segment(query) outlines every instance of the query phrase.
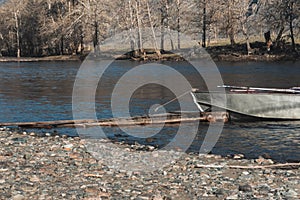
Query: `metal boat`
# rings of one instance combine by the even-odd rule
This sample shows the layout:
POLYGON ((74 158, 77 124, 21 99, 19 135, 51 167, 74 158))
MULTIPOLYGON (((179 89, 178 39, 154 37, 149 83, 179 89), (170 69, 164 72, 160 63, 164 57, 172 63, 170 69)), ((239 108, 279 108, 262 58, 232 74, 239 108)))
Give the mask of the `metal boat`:
POLYGON ((230 113, 231 118, 238 118, 245 117, 266 119, 281 120, 300 120, 300 88, 296 87, 289 89, 265 88, 244 87, 230 86, 219 86, 225 88, 225 92, 206 92, 195 90, 191 93, 194 99, 195 103, 199 104, 199 109, 202 111, 206 111, 213 108, 216 109, 225 110, 230 113))

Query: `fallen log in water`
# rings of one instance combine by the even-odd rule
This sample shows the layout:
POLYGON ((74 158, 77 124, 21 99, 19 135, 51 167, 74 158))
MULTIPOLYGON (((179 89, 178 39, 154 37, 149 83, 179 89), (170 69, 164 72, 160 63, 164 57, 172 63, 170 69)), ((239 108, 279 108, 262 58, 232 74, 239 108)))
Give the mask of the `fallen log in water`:
POLYGON ((214 113, 200 113, 194 114, 169 113, 161 115, 141 116, 125 118, 117 118, 94 120, 95 119, 72 120, 47 121, 33 122, 22 122, 4 123, 0 123, 0 126, 10 126, 8 127, 14 126, 26 128, 48 128, 81 127, 106 126, 135 126, 137 125, 142 126, 151 125, 168 124, 189 123, 197 121, 210 122, 215 122, 219 121, 226 122, 228 121, 228 114, 224 112, 218 112, 214 113))

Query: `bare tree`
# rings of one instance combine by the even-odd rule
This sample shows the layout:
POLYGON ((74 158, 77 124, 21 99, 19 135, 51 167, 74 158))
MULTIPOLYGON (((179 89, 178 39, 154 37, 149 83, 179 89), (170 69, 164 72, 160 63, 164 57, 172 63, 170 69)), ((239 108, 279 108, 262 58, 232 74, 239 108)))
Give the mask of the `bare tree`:
POLYGON ((143 51, 143 46, 142 33, 142 29, 141 18, 140 13, 141 7, 141 3, 140 1, 142 0, 136 0, 135 4, 136 14, 137 23, 138 29, 138 49, 141 51, 143 51))
POLYGON ((155 49, 156 53, 157 51, 158 56, 160 56, 160 52, 158 48, 158 45, 156 39, 156 34, 154 29, 154 25, 152 20, 150 8, 148 0, 146 0, 147 8, 148 15, 150 26, 152 33, 153 41, 155 49))
POLYGON ((251 22, 255 21, 254 17, 256 14, 258 10, 258 1, 256 0, 250 0, 250 2, 249 4, 245 2, 241 2, 240 6, 241 6, 239 17, 240 25, 241 23, 241 28, 242 32, 245 37, 246 41, 248 55, 252 53, 252 49, 250 43, 250 37, 249 30, 253 27, 251 22))
POLYGON ((223 8, 220 12, 225 11, 226 14, 223 16, 225 17, 224 24, 225 25, 224 28, 230 40, 230 44, 233 46, 236 42, 235 41, 235 36, 237 32, 237 22, 239 18, 237 11, 236 4, 237 6, 237 1, 235 0, 228 0, 223 4, 223 8))
POLYGON ((11 49, 15 49, 15 54, 18 58, 21 57, 21 31, 20 26, 22 22, 22 12, 26 3, 22 0, 20 1, 14 0, 12 0, 2 5, 3 12, 5 13, 4 19, 6 19, 5 23, 6 27, 4 27, 8 29, 8 32, 5 33, 9 35, 3 36, 2 34, 2 37, 7 37, 7 38, 9 42, 12 47, 11 49), (12 33, 14 33, 14 37, 12 37, 12 33))
POLYGON ((271 29, 277 34, 275 41, 275 47, 281 49, 286 47, 282 46, 285 45, 285 41, 287 36, 291 40, 292 46, 292 50, 295 51, 296 49, 295 34, 295 30, 297 22, 299 22, 299 18, 300 10, 299 12, 300 3, 299 1, 291 0, 281 0, 279 1, 271 0, 265 2, 265 8, 261 15, 262 20, 266 22, 265 23, 270 25, 271 29))
POLYGON ((295 7, 295 5, 296 1, 294 0, 287 0, 284 2, 285 4, 286 9, 287 13, 286 11, 286 16, 288 20, 290 32, 290 36, 292 43, 292 50, 295 51, 296 51, 296 47, 294 35, 294 27, 293 22, 295 18, 296 20, 296 16, 294 11, 295 7))

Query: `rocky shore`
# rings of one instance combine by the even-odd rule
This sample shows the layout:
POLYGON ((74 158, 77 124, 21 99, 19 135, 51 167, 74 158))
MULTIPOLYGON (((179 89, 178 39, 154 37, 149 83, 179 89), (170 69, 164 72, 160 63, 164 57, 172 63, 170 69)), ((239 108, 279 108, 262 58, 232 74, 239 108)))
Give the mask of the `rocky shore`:
MULTIPOLYGON (((275 163, 271 160, 260 158, 253 160, 243 159, 243 155, 236 155, 231 158, 226 158, 215 155, 209 155, 201 156, 193 154, 185 154, 180 158, 164 168, 149 172, 118 170, 109 168, 101 159, 97 160, 86 150, 83 139, 63 136, 54 136, 50 134, 40 137, 33 133, 23 132, 0 128, 0 199, 11 199, 15 200, 30 199, 137 199, 141 200, 152 199, 158 200, 163 199, 290 199, 300 199, 300 172, 299 165, 284 165, 275 163)), ((115 145, 121 145, 132 151, 154 150, 152 148, 138 145, 120 144, 115 145)))

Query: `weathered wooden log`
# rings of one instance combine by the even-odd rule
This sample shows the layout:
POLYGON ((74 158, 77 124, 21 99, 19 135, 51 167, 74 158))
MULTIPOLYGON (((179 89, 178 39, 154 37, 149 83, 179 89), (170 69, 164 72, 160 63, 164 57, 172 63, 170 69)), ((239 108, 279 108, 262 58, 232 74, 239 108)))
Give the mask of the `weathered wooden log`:
POLYGON ((49 121, 31 122, 16 122, 0 123, 0 126, 17 126, 21 127, 28 126, 46 126, 70 124, 84 123, 88 123, 97 122, 97 120, 88 120, 84 119, 86 120, 67 120, 49 121))
POLYGON ((164 124, 169 125, 181 123, 191 123, 196 121, 217 122, 219 121, 224 122, 228 122, 228 114, 224 112, 218 113, 206 113, 196 114, 194 113, 190 114, 170 113, 158 115, 144 116, 140 116, 125 118, 117 118, 94 120, 95 119, 72 120, 47 121, 33 122, 22 122, 4 123, 0 123, 0 126, 16 126, 26 128, 49 128, 78 127, 82 127, 105 126, 137 126, 155 125, 164 124))

